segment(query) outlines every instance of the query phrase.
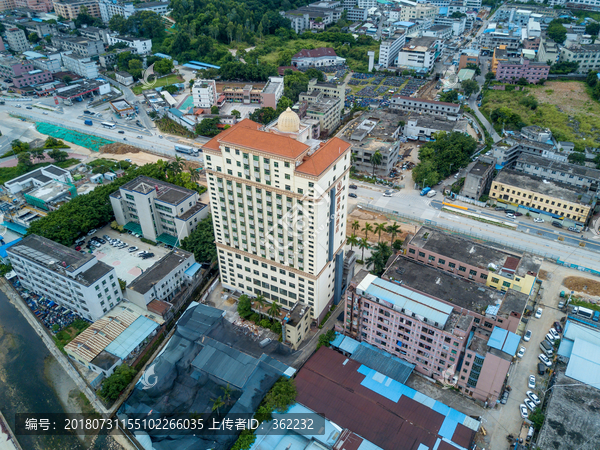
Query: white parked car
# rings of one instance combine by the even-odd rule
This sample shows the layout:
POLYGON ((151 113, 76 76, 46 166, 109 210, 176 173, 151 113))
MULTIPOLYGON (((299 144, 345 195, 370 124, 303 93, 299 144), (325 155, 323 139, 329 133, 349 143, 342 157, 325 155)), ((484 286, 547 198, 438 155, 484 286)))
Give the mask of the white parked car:
POLYGON ((384 192, 383 196, 386 197, 392 197, 393 191, 388 191, 384 192))
POLYGON ((536 384, 536 380, 534 375, 530 375, 528 381, 528 387, 531 389, 535 389, 536 384))
POLYGON ((549 334, 550 334, 554 337, 555 341, 556 339, 560 339, 560 335, 559 334, 554 327, 549 330, 549 334))
POLYGON ((517 354, 518 359, 523 357, 526 350, 526 348, 522 346, 521 346, 517 354))
POLYGON ((530 341, 532 334, 531 330, 527 330, 523 338, 524 341, 526 342, 530 341))
POLYGON ((543 311, 541 308, 538 308, 535 314, 535 318, 538 319, 540 319, 542 315, 543 311))
POLYGON ((524 419, 528 418, 528 414, 527 407, 523 404, 522 404, 519 406, 521 417, 524 419))
POLYGON ((531 391, 527 391, 527 393, 526 394, 529 399, 535 403, 535 405, 539 405, 541 402, 539 398, 536 394, 531 391))
POLYGON ((555 340, 556 340, 552 334, 551 333, 547 333, 545 337, 546 340, 552 344, 554 344, 555 340))
POLYGON ((545 222, 544 219, 540 218, 534 218, 534 222, 537 223, 543 223, 545 222))
POLYGON ((547 356, 543 354, 539 354, 538 357, 542 363, 544 363, 547 367, 551 367, 552 365, 552 363, 547 356))
POLYGON ((515 218, 514 214, 510 213, 507 213, 506 216, 506 218, 514 219, 515 218))
POLYGON ((525 399, 524 402, 527 407, 528 408, 532 411, 534 411, 536 407, 536 405, 533 401, 529 399, 525 399))

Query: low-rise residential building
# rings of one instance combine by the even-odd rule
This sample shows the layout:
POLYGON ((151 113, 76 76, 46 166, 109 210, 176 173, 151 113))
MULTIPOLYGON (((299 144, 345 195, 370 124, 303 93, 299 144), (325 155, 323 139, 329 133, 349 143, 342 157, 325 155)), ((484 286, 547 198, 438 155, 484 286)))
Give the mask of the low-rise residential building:
POLYGON ((294 55, 291 61, 293 66, 299 68, 322 67, 345 64, 346 59, 337 56, 333 48, 326 47, 323 47, 312 50, 302 50, 294 55))
POLYGON ((5 30, 6 43, 10 49, 15 52, 20 53, 25 51, 29 49, 31 45, 27 39, 24 31, 18 28, 14 27, 15 28, 9 28, 5 30))
POLYGON ((490 71, 495 74, 496 74, 497 69, 500 62, 508 62, 508 53, 505 45, 500 45, 499 47, 495 48, 493 54, 492 61, 490 65, 490 71))
POLYGON ((504 169, 492 182, 489 197, 500 202, 522 206, 534 212, 549 215, 554 218, 566 218, 580 224, 586 224, 592 214, 596 202, 588 193, 587 189, 580 188, 517 171, 504 169))
POLYGON ((316 89, 309 93, 301 93, 299 97, 299 102, 306 102, 306 108, 303 108, 303 114, 299 115, 301 119, 305 117, 319 121, 321 133, 326 136, 330 135, 340 124, 340 99, 333 97, 327 97, 321 92, 316 89))
MULTIPOLYGON (((316 7, 312 5, 307 6, 303 6, 298 9, 279 13, 284 17, 290 20, 292 29, 299 34, 306 30, 315 29, 320 29, 325 26, 330 25, 338 21, 341 17, 343 10, 342 8, 316 7)), ((322 4, 327 2, 317 2, 317 4, 322 4)))
POLYGON ((521 128, 520 133, 522 137, 528 140, 543 143, 552 144, 552 131, 548 128, 543 128, 537 125, 529 125, 521 128))
POLYGON ((538 62, 550 64, 550 65, 556 63, 559 58, 561 53, 559 48, 557 44, 552 40, 547 38, 541 37, 539 47, 536 58, 538 62))
POLYGON ((441 117, 456 118, 460 112, 460 105, 452 103, 435 101, 427 99, 398 95, 394 95, 390 102, 390 109, 400 111, 407 113, 428 114, 441 117))
MULTIPOLYGON (((427 227, 422 227, 406 245, 406 257, 413 259, 478 283, 484 284, 498 290, 505 291, 510 289, 530 295, 533 289, 542 260, 529 254, 517 255, 485 245, 470 241, 467 239, 427 227)), ((495 179, 490 189, 494 190, 495 179)))
MULTIPOLYGON (((8 0, 3 3, 9 9, 18 8, 26 10, 34 11, 38 13, 49 13, 52 9, 52 2, 49 0, 8 0)), ((2 4, 0 4, 0 10, 4 10, 2 4)))
POLYGON ((56 28, 48 23, 44 22, 28 21, 30 22, 22 22, 18 24, 23 26, 28 34, 34 33, 41 39, 52 34, 56 32, 56 28))
POLYGON ((99 74, 98 69, 98 65, 96 61, 92 61, 90 57, 83 57, 69 52, 70 54, 62 53, 62 63, 64 68, 88 79, 93 79, 98 78, 99 74))
POLYGON ((509 34, 496 31, 490 31, 482 34, 480 40, 482 48, 488 50, 492 50, 501 46, 505 46, 505 49, 512 52, 516 51, 520 48, 521 44, 521 37, 520 33, 516 35, 509 34))
POLYGON ((448 26, 442 25, 432 25, 428 30, 424 31, 422 35, 425 37, 434 37, 443 41, 449 39, 452 35, 452 28, 448 26))
POLYGON ((44 186, 52 181, 58 181, 66 184, 73 181, 70 172, 64 169, 58 167, 51 164, 13 179, 4 183, 4 185, 10 193, 14 195, 20 192, 38 188, 44 186))
POLYGON ((30 71, 34 70, 34 66, 33 66, 31 61, 25 60, 20 60, 10 56, 8 57, 0 58, 0 76, 3 78, 10 78, 21 75, 30 71))
POLYGON ((12 78, 13 85, 17 88, 21 88, 27 86, 31 86, 40 84, 52 81, 54 77, 52 72, 36 69, 12 78))
POLYGON ((398 122, 405 117, 396 114, 380 111, 373 111, 357 119, 360 123, 352 130, 348 130, 344 138, 352 143, 353 167, 360 172, 374 173, 379 176, 387 177, 399 160, 399 152, 400 142, 398 138, 402 130, 398 122), (382 156, 381 164, 372 167, 371 158, 375 152, 379 152, 382 156))
POLYGON ((551 180, 568 185, 593 191, 597 191, 600 183, 600 170, 579 165, 561 162, 530 154, 522 153, 517 159, 513 169, 548 180, 551 180))
POLYGON ((401 49, 398 55, 398 67, 403 67, 425 72, 428 72, 432 70, 436 59, 439 55, 439 47, 440 43, 438 39, 433 37, 422 37, 413 39, 401 49))
POLYGON ((526 79, 530 83, 534 84, 541 80, 547 79, 550 70, 550 66, 544 63, 535 62, 531 62, 527 59, 522 59, 517 64, 509 61, 499 62, 496 72, 496 79, 500 81, 509 81, 516 82, 522 78, 526 79))
POLYGON ((410 117, 407 119, 403 129, 403 134, 410 140, 426 140, 431 138, 435 133, 442 132, 450 133, 455 132, 467 133, 468 124, 467 120, 453 120, 453 121, 429 115, 420 115, 416 117, 410 117))
POLYGON ((279 77, 271 76, 263 89, 261 93, 261 107, 270 107, 277 110, 277 104, 283 95, 284 89, 284 77, 279 77))
POLYGON ((567 162, 567 152, 557 152, 552 144, 545 143, 517 137, 511 137, 504 139, 493 146, 489 155, 496 158, 496 169, 501 169, 504 167, 512 167, 520 155, 524 153, 540 156, 553 160, 563 162, 567 162))
POLYGON ((490 188, 496 164, 495 158, 486 155, 480 156, 476 164, 466 173, 464 184, 461 190, 460 195, 476 200, 479 200, 482 195, 490 188))
POLYGON ((99 4, 98 0, 54 0, 52 1, 54 8, 55 14, 69 20, 73 20, 77 18, 82 7, 87 8, 87 13, 96 18, 101 18, 99 4))
POLYGON ((194 82, 192 89, 192 94, 194 107, 201 108, 205 108, 209 109, 213 106, 217 106, 218 93, 217 95, 216 84, 214 80, 199 79, 194 82))
POLYGON ((316 78, 309 80, 307 92, 311 92, 318 91, 322 93, 325 97, 333 98, 337 98, 340 100, 339 109, 340 116, 343 110, 345 102, 345 88, 343 84, 330 83, 326 82, 320 82, 316 78))
POLYGON ((108 29, 104 28, 100 28, 92 26, 83 25, 82 27, 78 28, 78 33, 83 37, 95 41, 102 40, 105 45, 109 45, 108 37, 113 33, 108 29))
POLYGON ((109 35, 108 38, 108 45, 114 45, 118 43, 124 43, 128 45, 128 47, 136 49, 137 54, 144 55, 150 53, 152 48, 152 40, 125 36, 109 35))
POLYGON ((140 233, 147 239, 173 246, 186 237, 197 227, 199 222, 208 215, 208 208, 206 204, 201 203, 197 192, 144 176, 140 176, 124 185, 109 197, 111 202, 117 223, 127 229, 140 233))
POLYGON ((166 306, 171 306, 171 300, 185 287, 188 282, 184 272, 196 262, 193 253, 177 248, 170 252, 145 271, 127 286, 125 296, 128 300, 146 310, 149 304, 154 301, 169 304, 166 306))
POLYGON ((359 22, 366 21, 368 17, 368 10, 365 8, 353 7, 346 10, 347 18, 347 20, 354 22, 359 22))
POLYGON ((406 36, 404 30, 398 30, 391 38, 381 40, 379 52, 379 65, 383 68, 387 68, 394 65, 399 52, 404 46, 406 42, 406 36))
POLYGON ((132 2, 128 2, 111 0, 97 0, 99 12, 101 18, 104 23, 108 23, 113 16, 118 15, 122 16, 126 19, 135 13, 135 6, 132 2))
POLYGON ((400 15, 400 21, 405 21, 428 20, 426 19, 434 20, 437 15, 439 11, 439 7, 431 4, 423 3, 418 3, 414 4, 408 5, 402 7, 400 15))
POLYGON ((225 101, 229 102, 247 104, 256 104, 260 105, 261 101, 261 95, 262 89, 256 88, 252 84, 248 84, 243 87, 224 87, 221 94, 225 97, 225 101))
POLYGON ((65 35, 56 35, 52 37, 52 45, 62 51, 71 51, 80 56, 89 57, 99 55, 105 52, 104 44, 102 40, 90 40, 85 38, 65 35))
POLYGON ((134 83, 134 79, 132 75, 127 72, 123 71, 117 71, 119 72, 115 72, 115 77, 116 81, 126 86, 128 86, 134 83))
POLYGON ((452 28, 452 36, 460 36, 464 33, 466 26, 466 17, 455 18, 449 17, 437 16, 434 20, 434 25, 448 26, 452 28))
POLYGON ((23 286, 45 298, 74 311, 82 317, 92 321, 97 320, 123 299, 116 272, 114 268, 100 261, 93 255, 80 252, 45 238, 35 235, 28 235, 17 244, 9 248, 7 252, 13 268, 23 286))
POLYGON ((596 70, 600 69, 600 44, 581 45, 573 44, 569 47, 562 47, 560 50, 560 62, 575 62, 579 64, 577 71, 577 73, 587 74, 591 70, 596 70))

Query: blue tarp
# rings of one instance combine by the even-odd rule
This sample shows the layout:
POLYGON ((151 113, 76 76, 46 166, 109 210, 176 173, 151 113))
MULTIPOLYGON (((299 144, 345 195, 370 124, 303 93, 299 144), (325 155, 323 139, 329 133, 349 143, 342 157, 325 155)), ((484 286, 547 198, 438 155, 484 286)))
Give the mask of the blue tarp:
POLYGON ((7 256, 7 249, 16 244, 22 240, 22 238, 19 238, 6 244, 0 247, 0 257, 2 258, 6 258, 7 256))

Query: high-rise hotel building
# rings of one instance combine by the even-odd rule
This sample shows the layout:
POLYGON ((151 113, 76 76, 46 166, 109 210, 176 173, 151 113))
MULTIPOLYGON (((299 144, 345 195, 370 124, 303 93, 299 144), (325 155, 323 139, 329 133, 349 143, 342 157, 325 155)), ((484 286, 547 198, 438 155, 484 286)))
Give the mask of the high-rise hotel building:
POLYGON ((296 346, 302 340, 311 320, 321 320, 331 304, 339 302, 342 287, 343 251, 346 236, 347 202, 350 164, 350 144, 336 137, 324 142, 311 139, 314 124, 301 122, 297 115, 288 108, 279 118, 276 124, 264 126, 249 120, 244 120, 224 131, 203 146, 221 279, 224 287, 253 296, 261 294, 270 302, 277 301, 288 314, 284 322, 284 339, 296 346))

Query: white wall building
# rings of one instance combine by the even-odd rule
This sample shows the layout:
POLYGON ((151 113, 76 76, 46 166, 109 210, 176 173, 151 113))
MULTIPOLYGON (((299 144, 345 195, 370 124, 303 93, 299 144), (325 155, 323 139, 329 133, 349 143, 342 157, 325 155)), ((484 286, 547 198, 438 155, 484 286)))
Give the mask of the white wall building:
POLYGON ((11 50, 15 52, 20 53, 29 50, 31 47, 31 45, 27 39, 24 31, 18 28, 10 28, 5 31, 6 42, 11 50))
POLYGON ((141 232, 145 238, 157 242, 162 242, 172 246, 186 237, 197 227, 199 222, 208 215, 208 207, 199 201, 199 196, 197 192, 144 176, 140 176, 122 186, 119 190, 109 196, 117 223, 129 230, 141 232))
POLYGON ((8 189, 11 194, 16 194, 24 190, 32 188, 39 188, 53 181, 59 181, 63 183, 68 183, 74 181, 69 171, 53 165, 48 165, 13 179, 4 183, 4 186, 8 189))
POLYGON ((152 46, 152 39, 143 39, 131 37, 121 36, 116 36, 110 35, 108 37, 109 45, 113 45, 117 43, 126 43, 130 47, 135 48, 138 54, 143 55, 151 52, 152 46))
POLYGON ((406 36, 403 30, 399 30, 393 36, 388 39, 382 40, 380 44, 379 57, 379 65, 384 68, 394 65, 394 61, 395 61, 401 48, 405 45, 406 40, 406 36))
POLYGON ((217 103, 218 96, 216 88, 216 84, 214 80, 200 79, 202 80, 196 80, 193 85, 192 90, 193 101, 194 107, 201 108, 206 108, 210 110, 211 107, 216 105, 217 103))
POLYGON ((277 124, 267 130, 259 124, 246 119, 226 130, 203 146, 220 272, 223 286, 254 297, 261 294, 270 302, 276 301, 286 310, 291 310, 297 302, 301 303, 313 319, 322 319, 332 303, 340 300, 342 295, 343 251, 346 234, 347 202, 350 165, 350 144, 338 138, 333 138, 324 143, 307 138, 300 130, 301 124, 297 114, 289 109, 279 116, 277 124))
POLYGON ((73 72, 87 79, 96 79, 99 75, 98 68, 98 64, 89 57, 81 57, 71 52, 66 53, 62 53, 62 64, 65 69, 73 72))
POLYGON ((110 309, 122 300, 122 296, 116 272, 113 267, 97 260, 95 256, 87 253, 83 254, 73 249, 36 235, 30 235, 25 237, 17 244, 9 248, 7 252, 13 268, 23 286, 47 299, 72 310, 84 318, 94 321, 100 318, 110 309))
POLYGON ((433 69, 438 49, 439 42, 437 38, 431 37, 422 37, 413 39, 401 49, 398 55, 398 67, 406 67, 414 69, 423 69, 430 72, 433 69))

